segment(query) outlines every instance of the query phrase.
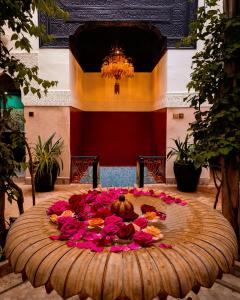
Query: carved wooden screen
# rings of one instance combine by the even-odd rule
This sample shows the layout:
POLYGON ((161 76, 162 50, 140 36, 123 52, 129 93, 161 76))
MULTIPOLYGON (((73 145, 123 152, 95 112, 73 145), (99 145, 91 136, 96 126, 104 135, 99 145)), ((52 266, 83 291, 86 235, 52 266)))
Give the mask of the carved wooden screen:
POLYGON ((39 14, 39 23, 45 25, 49 34, 55 35, 56 39, 48 45, 40 41, 40 47, 59 48, 68 48, 69 42, 69 35, 72 35, 79 26, 85 22, 90 21, 148 21, 155 25, 168 40, 168 48, 175 48, 177 41, 188 34, 188 24, 194 19, 194 15, 198 2, 197 0, 192 1, 186 0, 121 0, 123 1, 115 0, 58 0, 59 5, 64 9, 68 11, 70 15, 69 19, 65 23, 61 20, 52 18, 48 18, 42 13, 39 14))

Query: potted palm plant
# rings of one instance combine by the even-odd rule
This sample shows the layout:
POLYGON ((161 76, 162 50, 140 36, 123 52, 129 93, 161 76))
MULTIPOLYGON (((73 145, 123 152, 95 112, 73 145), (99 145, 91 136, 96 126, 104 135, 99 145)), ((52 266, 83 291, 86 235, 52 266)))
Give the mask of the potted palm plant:
POLYGON ((37 192, 45 192, 54 190, 54 186, 58 175, 60 174, 60 170, 63 169, 63 164, 62 160, 60 156, 62 152, 63 142, 62 138, 59 138, 55 143, 53 141, 55 134, 54 132, 45 142, 42 141, 40 136, 38 136, 38 142, 35 146, 33 155, 34 159, 33 165, 34 163, 35 183, 35 188, 37 192))
POLYGON ((168 152, 167 157, 168 159, 173 156, 177 156, 174 162, 174 167, 173 167, 177 185, 178 190, 184 192, 192 192, 196 191, 202 169, 201 166, 197 166, 193 158, 194 150, 194 144, 189 143, 189 138, 187 134, 183 142, 178 138, 173 140, 175 144, 175 147, 172 147, 170 151, 168 152))

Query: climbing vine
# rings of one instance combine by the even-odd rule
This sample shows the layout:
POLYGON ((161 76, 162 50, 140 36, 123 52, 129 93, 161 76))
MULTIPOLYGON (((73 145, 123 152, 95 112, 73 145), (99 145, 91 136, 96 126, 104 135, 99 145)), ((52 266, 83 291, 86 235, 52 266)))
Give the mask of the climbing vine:
POLYGON ((189 36, 183 39, 183 43, 199 43, 200 49, 193 57, 192 66, 191 80, 188 85, 188 89, 190 94, 186 99, 194 109, 195 120, 189 125, 196 145, 195 159, 201 164, 207 164, 211 166, 212 162, 221 171, 222 189, 222 204, 224 216, 231 222, 239 239, 239 168, 240 146, 240 10, 238 1, 231 1, 231 7, 225 0, 223 9, 219 0, 206 0, 204 6, 198 8, 196 21, 191 24, 191 31, 189 36))

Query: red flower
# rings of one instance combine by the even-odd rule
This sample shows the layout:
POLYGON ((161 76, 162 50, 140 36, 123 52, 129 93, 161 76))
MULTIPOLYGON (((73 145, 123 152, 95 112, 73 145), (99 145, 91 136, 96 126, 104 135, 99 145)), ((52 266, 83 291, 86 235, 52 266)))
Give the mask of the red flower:
POLYGON ((59 216, 60 215, 66 210, 69 210, 70 208, 68 202, 67 202, 63 200, 60 200, 58 201, 53 204, 48 208, 47 213, 49 215, 55 214, 59 216))
POLYGON ((141 210, 144 215, 146 212, 156 212, 156 208, 154 206, 150 206, 150 205, 145 204, 141 206, 141 210))
POLYGON ((147 227, 148 223, 148 220, 147 219, 143 217, 140 217, 133 222, 133 223, 140 227, 142 229, 146 227, 147 227))
POLYGON ((158 211, 156 211, 157 215, 160 219, 161 220, 165 220, 166 218, 166 214, 162 212, 158 211))
POLYGON ((60 237, 65 240, 70 238, 85 227, 84 223, 77 220, 73 218, 69 217, 63 217, 61 218, 67 219, 61 226, 60 230, 61 232, 60 237))
POLYGON ((86 196, 86 201, 87 203, 91 203, 95 201, 97 196, 100 192, 99 192, 95 190, 91 191, 88 191, 88 194, 86 196))
POLYGON ((138 218, 139 216, 137 213, 133 212, 129 212, 125 213, 123 216, 122 214, 123 221, 128 222, 134 221, 134 220, 138 218))
POLYGON ((58 217, 57 221, 58 227, 60 230, 61 228, 62 227, 64 223, 71 222, 72 222, 72 221, 74 218, 70 216, 64 217, 60 217, 62 216, 58 217))
POLYGON ((105 219, 107 217, 112 215, 112 214, 109 208, 105 207, 103 207, 99 208, 96 212, 96 217, 99 217, 105 219))
POLYGON ((86 205, 84 201, 86 197, 86 194, 81 194, 77 195, 73 195, 69 198, 68 202, 69 200, 70 209, 76 213, 79 213, 83 211, 85 206, 86 205))
POLYGON ((133 236, 133 240, 138 244, 142 246, 150 246, 152 244, 153 240, 152 235, 148 233, 141 231, 137 232, 136 231, 134 235, 133 236))
POLYGON ((110 235, 108 236, 103 236, 97 243, 98 246, 102 247, 106 246, 110 246, 113 242, 114 238, 114 236, 110 236, 110 235))
POLYGON ((106 225, 110 224, 114 224, 120 226, 121 226, 123 222, 121 221, 123 221, 122 218, 114 215, 112 215, 110 216, 105 218, 104 224, 106 225))
POLYGON ((101 232, 102 235, 114 235, 118 232, 120 227, 114 224, 109 224, 105 225, 101 232))
POLYGON ((121 227, 117 233, 117 236, 122 239, 131 239, 134 233, 135 233, 135 229, 133 225, 131 223, 127 225, 125 225, 125 224, 121 227))

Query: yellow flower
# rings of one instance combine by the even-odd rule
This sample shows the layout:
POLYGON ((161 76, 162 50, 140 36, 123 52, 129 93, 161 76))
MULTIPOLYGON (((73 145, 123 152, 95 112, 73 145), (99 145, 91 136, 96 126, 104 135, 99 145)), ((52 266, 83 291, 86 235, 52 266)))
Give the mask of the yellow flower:
POLYGON ((50 217, 50 221, 54 223, 56 223, 58 218, 59 217, 55 214, 52 214, 50 217))
POLYGON ((73 214, 71 210, 65 210, 61 215, 61 217, 66 217, 74 215, 73 214))
POLYGON ((156 218, 157 216, 156 212, 146 212, 144 215, 145 218, 149 220, 152 220, 156 218))
POLYGON ((148 226, 143 230, 146 232, 150 234, 155 237, 158 237, 161 233, 160 229, 156 228, 158 227, 152 226, 148 226))
POLYGON ((93 218, 89 220, 88 221, 89 226, 93 227, 100 226, 104 224, 104 220, 101 218, 93 218))

